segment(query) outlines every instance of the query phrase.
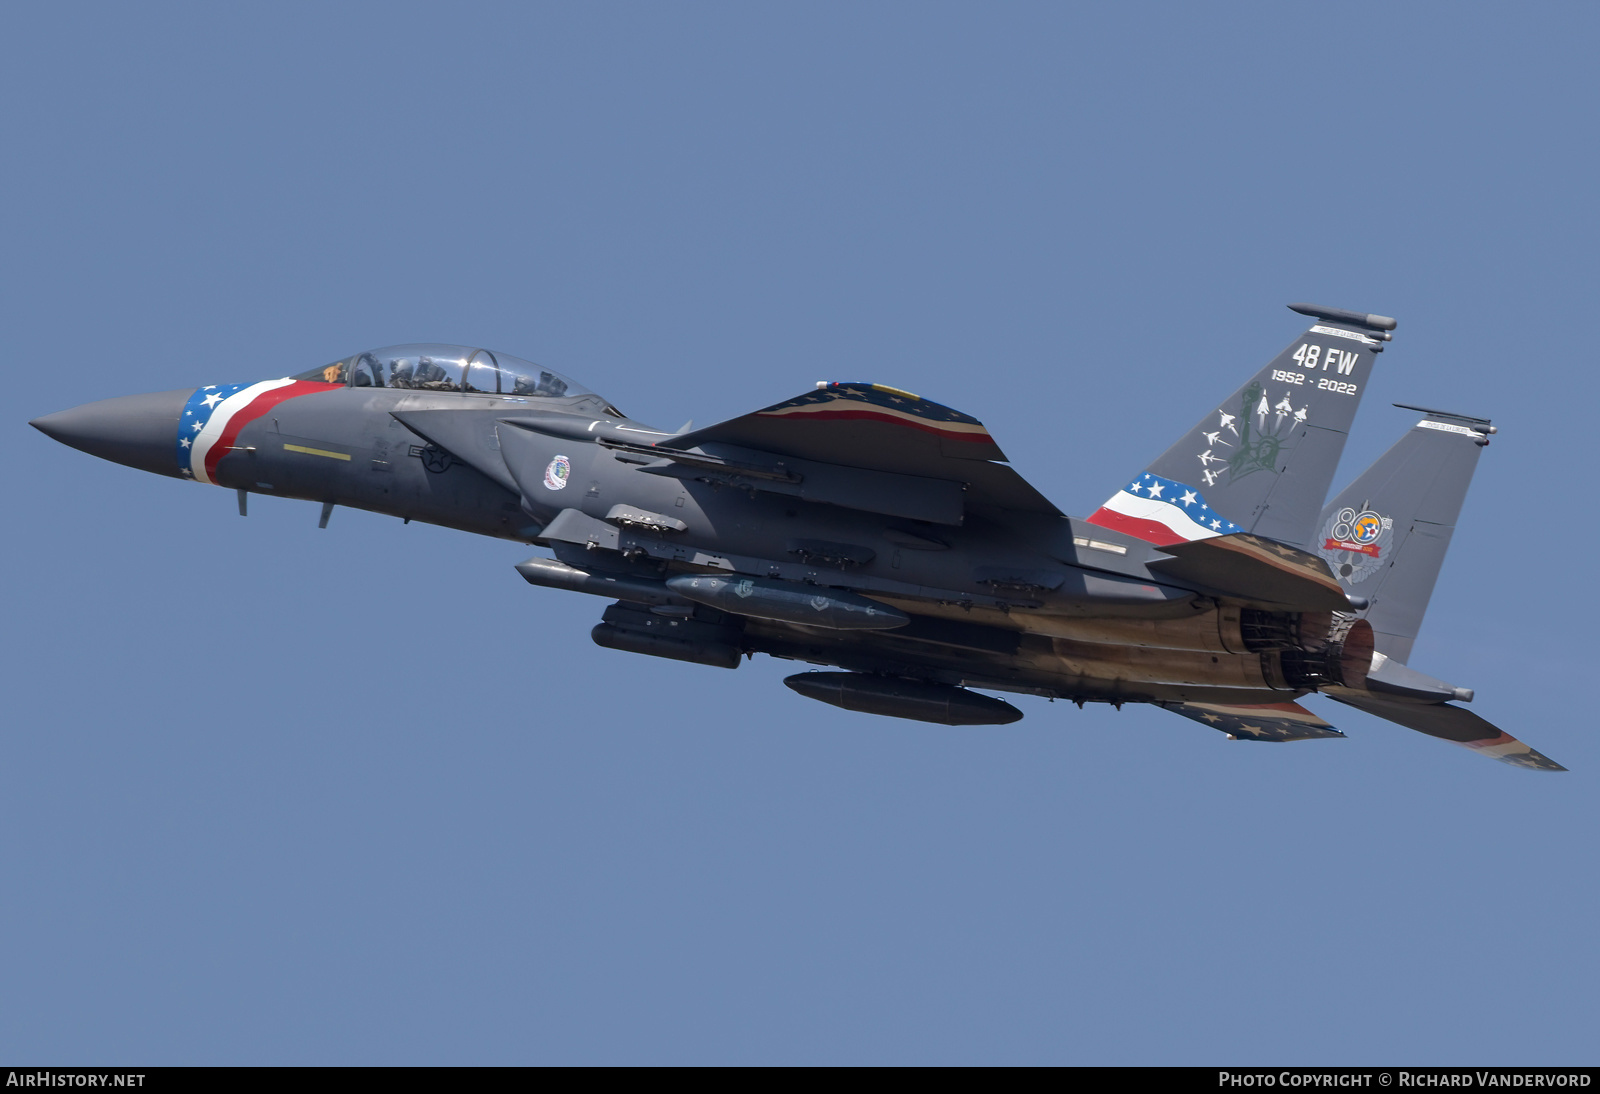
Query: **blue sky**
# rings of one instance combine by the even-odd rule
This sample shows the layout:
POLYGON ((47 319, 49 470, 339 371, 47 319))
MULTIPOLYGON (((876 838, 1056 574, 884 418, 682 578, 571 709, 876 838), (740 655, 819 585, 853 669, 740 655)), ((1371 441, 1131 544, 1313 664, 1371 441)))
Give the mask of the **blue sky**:
POLYGON ((1597 1003, 1593 658, 1593 459, 1597 21, 1591 5, 683 4, 673 5, 9 5, 1 15, 0 315, 13 357, 0 450, 5 476, 4 793, 0 799, 0 1058, 53 1063, 1593 1063, 1597 1003), (1021 700, 1015 726, 951 730, 842 712, 794 696, 769 658, 730 672, 601 650, 586 637, 605 602, 526 586, 510 568, 531 549, 343 509, 319 532, 316 505, 258 498, 242 521, 228 492, 144 475, 62 448, 24 425, 28 418, 106 396, 282 376, 373 346, 425 339, 491 346, 562 370, 651 424, 710 423, 799 393, 819 379, 889 382, 976 414, 1032 482, 1067 511, 1086 514, 1299 332, 1298 299, 1398 316, 1338 479, 1345 483, 1415 420, 1392 401, 1491 416, 1502 431, 1485 454, 1412 664, 1478 692, 1474 708, 1573 770, 1557 777, 1517 770, 1316 699, 1350 739, 1275 747, 1234 744, 1168 713, 1021 700))

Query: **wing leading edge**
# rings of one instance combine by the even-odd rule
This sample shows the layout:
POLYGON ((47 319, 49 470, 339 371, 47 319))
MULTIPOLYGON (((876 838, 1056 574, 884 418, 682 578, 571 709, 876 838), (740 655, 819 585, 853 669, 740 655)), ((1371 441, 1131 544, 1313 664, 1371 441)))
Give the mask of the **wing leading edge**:
POLYGON ((969 502, 1060 516, 1060 511, 1004 461, 1008 459, 978 418, 890 386, 866 383, 826 383, 815 390, 755 412, 658 442, 657 448, 713 450, 722 444, 841 466, 966 483, 969 502))

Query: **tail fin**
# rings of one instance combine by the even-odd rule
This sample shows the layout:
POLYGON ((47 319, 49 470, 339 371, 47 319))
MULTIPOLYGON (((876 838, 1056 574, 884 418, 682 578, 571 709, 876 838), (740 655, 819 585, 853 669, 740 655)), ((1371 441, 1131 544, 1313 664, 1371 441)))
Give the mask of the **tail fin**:
POLYGON ((1164 545, 1242 531, 1302 547, 1310 544, 1319 507, 1325 498, 1375 358, 1397 323, 1392 318, 1295 303, 1291 309, 1319 320, 1096 512, 1088 521, 1164 545))
POLYGON ((1365 616, 1374 629, 1376 651, 1400 662, 1408 661, 1481 451, 1494 429, 1487 420, 1413 407, 1401 408, 1422 411, 1427 415, 1323 510, 1313 550, 1324 558, 1346 591, 1372 602, 1365 616))

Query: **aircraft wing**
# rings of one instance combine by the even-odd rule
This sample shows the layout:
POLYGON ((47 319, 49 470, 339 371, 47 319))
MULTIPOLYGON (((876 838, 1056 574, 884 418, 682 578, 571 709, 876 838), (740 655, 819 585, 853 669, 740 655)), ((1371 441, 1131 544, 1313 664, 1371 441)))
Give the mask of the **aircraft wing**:
POLYGON ((891 387, 866 383, 830 383, 794 398, 730 420, 657 442, 657 448, 690 449, 725 444, 824 464, 965 483, 969 503, 1057 515, 1061 512, 1014 470, 1003 463, 1007 458, 980 421, 959 411, 891 387))
POLYGON ((1166 709, 1224 733, 1233 739, 1281 742, 1346 736, 1317 715, 1294 702, 1259 705, 1202 702, 1184 703, 1171 702, 1158 704, 1166 709))

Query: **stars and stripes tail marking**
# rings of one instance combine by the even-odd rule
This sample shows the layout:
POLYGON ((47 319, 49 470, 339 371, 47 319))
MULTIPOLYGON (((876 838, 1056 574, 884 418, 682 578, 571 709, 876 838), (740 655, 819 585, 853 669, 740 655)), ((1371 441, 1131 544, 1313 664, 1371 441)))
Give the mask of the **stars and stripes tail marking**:
POLYGON ((1089 522, 1127 534, 1161 546, 1242 532, 1243 528, 1211 509, 1198 488, 1145 471, 1119 491, 1088 518, 1089 522))

